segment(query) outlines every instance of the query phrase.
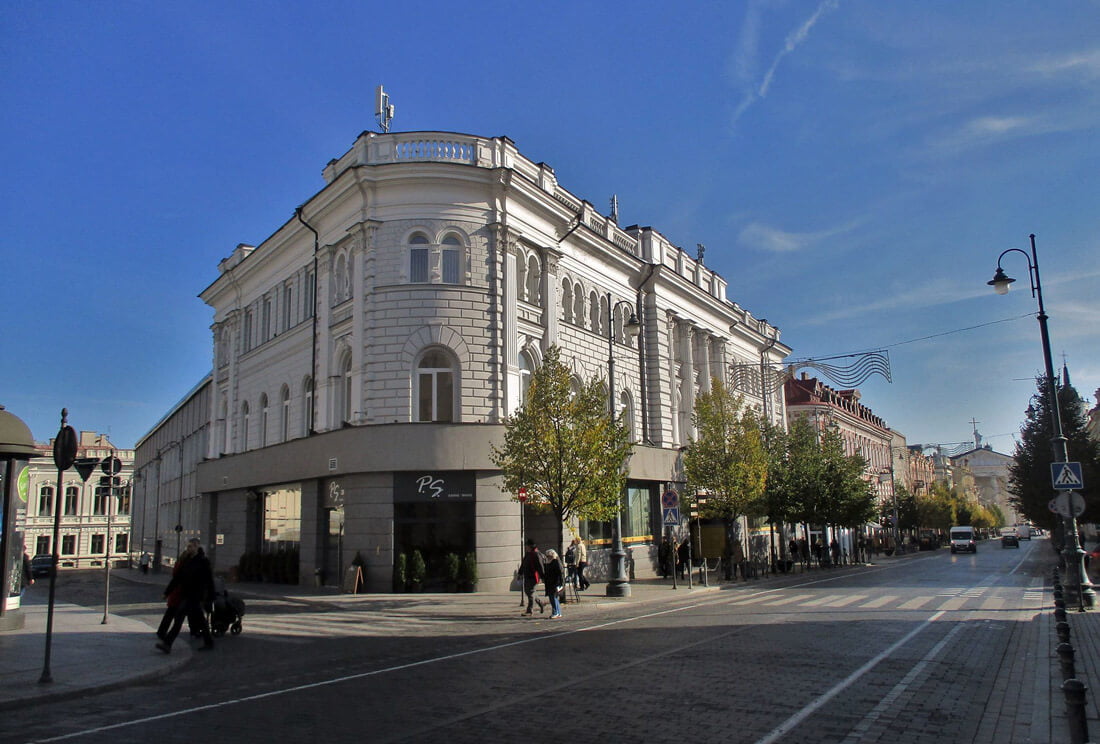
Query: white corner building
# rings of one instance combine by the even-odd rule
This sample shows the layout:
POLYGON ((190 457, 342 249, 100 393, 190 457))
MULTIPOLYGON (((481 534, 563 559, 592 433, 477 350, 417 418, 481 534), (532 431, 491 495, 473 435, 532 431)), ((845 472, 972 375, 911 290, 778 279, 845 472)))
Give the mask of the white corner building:
MULTIPOLYGON (((196 492, 205 504, 199 527, 222 572, 249 554, 291 551, 299 557, 297 581, 338 585, 357 554, 363 564, 366 591, 391 591, 395 556, 419 550, 428 563, 430 587, 448 553, 476 554, 480 588, 506 588, 521 555, 522 529, 548 547, 557 541, 548 521, 512 499, 489 457, 489 443, 503 441, 503 419, 522 404, 528 378, 553 343, 579 379, 607 377, 613 359, 615 398, 635 441, 622 524, 634 577, 653 576, 661 524, 660 494, 677 480, 678 449, 688 441, 693 400, 716 377, 731 381, 750 403, 781 423, 784 415, 783 390, 761 378, 789 354, 776 329, 726 298, 726 281, 651 227, 623 227, 562 187, 550 166, 529 161, 509 139, 436 132, 364 133, 349 151, 323 168, 324 185, 258 246, 240 245, 218 265, 218 277, 199 295, 213 310, 213 354, 207 451, 196 472, 196 492), (633 313, 642 322, 641 336, 631 339, 623 326, 633 313)), ((594 581, 606 570, 607 524, 573 525, 589 540, 594 581)))

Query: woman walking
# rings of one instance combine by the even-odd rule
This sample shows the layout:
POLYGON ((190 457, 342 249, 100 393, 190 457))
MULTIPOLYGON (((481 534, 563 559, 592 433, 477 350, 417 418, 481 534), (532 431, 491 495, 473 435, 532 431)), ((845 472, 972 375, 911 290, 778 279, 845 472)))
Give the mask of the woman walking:
POLYGON ((547 560, 545 566, 544 581, 547 595, 552 611, 550 619, 558 619, 562 617, 560 600, 560 596, 564 587, 564 571, 557 552, 551 548, 545 553, 547 560))

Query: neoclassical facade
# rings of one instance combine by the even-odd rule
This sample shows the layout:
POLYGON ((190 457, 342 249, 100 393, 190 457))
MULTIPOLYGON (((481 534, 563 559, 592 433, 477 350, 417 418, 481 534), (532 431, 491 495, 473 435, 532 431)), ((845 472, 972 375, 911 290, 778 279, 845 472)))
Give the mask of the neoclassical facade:
MULTIPOLYGON (((368 590, 389 591, 395 555, 420 550, 431 566, 448 553, 476 553, 482 587, 505 587, 519 557, 523 530, 550 544, 548 522, 511 499, 489 459, 489 444, 502 441, 503 419, 523 403, 527 383, 551 344, 561 348, 578 381, 614 375, 610 389, 637 446, 630 460, 623 528, 636 576, 653 573, 654 535, 661 535, 659 494, 678 479, 678 450, 690 439, 693 399, 716 378, 728 380, 757 408, 781 424, 784 416, 783 390, 763 383, 765 369, 777 366, 789 353, 777 329, 726 298, 726 281, 651 227, 621 226, 560 186, 552 167, 526 159, 509 139, 434 132, 383 134, 364 132, 349 151, 323 168, 324 186, 258 246, 240 245, 218 267, 218 277, 199 295, 214 311, 207 451, 196 472, 196 490, 206 501, 207 540, 223 569, 248 552, 293 549, 300 557, 300 575, 335 584, 356 555, 364 563, 368 590), (642 323, 637 339, 623 330, 632 315, 642 323)), ((607 525, 574 525, 591 540, 597 576, 607 525)))
POLYGON ((127 560, 131 551, 130 528, 134 450, 115 447, 106 435, 88 431, 79 431, 77 457, 90 463, 86 478, 76 467, 65 470, 58 483, 58 471, 53 459, 53 442, 35 445, 40 455, 31 459, 20 477, 19 497, 26 502, 17 506, 17 528, 23 532, 26 550, 31 556, 57 554, 60 569, 103 567, 108 556, 114 561, 127 560), (53 545, 53 531, 60 510, 58 546, 53 545), (115 461, 113 476, 106 471, 104 461, 115 461))

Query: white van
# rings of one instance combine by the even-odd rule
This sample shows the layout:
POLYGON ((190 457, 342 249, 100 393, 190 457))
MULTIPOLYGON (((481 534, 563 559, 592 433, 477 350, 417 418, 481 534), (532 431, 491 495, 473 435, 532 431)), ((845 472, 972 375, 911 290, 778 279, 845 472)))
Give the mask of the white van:
POLYGON ((977 543, 974 530, 971 526, 958 526, 950 528, 950 550, 952 554, 959 552, 977 552, 977 543))
POLYGON ((1016 525, 1016 532, 1018 539, 1031 541, 1032 528, 1028 525, 1016 525))

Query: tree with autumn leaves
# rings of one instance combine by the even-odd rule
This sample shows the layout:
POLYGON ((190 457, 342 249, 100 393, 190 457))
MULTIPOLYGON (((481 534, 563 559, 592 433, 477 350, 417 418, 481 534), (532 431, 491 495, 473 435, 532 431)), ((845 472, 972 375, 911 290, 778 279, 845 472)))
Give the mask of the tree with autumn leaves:
POLYGON ((561 362, 559 348, 553 345, 547 351, 542 364, 533 374, 524 405, 504 421, 506 427, 503 446, 491 446, 491 459, 502 472, 505 488, 517 501, 520 488, 526 488, 528 501, 535 509, 550 510, 558 526, 558 553, 562 552, 565 524, 575 519, 606 521, 613 519, 620 506, 626 477, 624 465, 632 449, 625 426, 619 418, 612 419, 609 414, 606 389, 602 380, 594 378, 584 383, 579 391, 572 390, 570 370, 561 362))

